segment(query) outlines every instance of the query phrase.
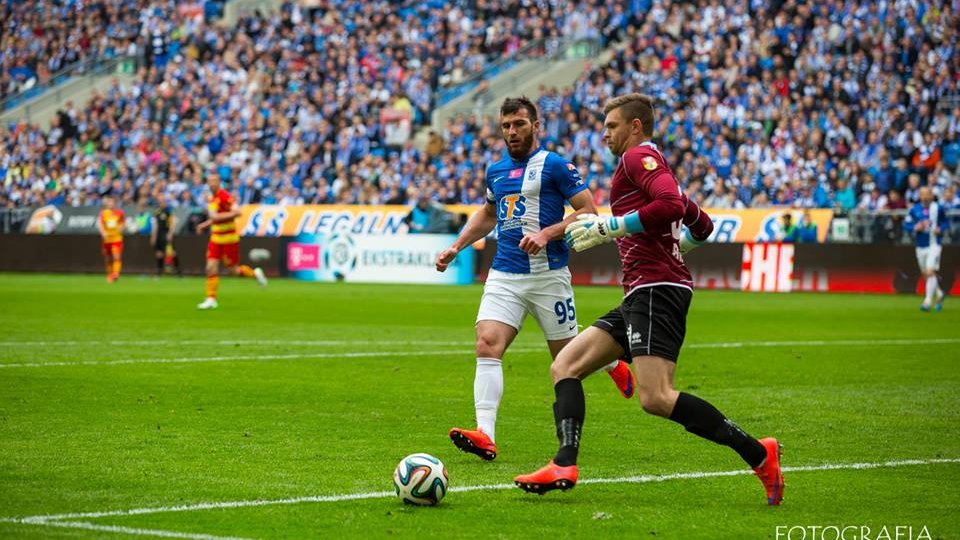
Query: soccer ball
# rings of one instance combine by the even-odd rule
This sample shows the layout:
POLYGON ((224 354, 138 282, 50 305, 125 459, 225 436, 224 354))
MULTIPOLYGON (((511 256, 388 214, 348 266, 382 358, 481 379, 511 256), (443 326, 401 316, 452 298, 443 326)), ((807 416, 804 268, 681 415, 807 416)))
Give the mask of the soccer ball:
POLYGON ((417 505, 436 505, 442 500, 448 490, 448 475, 445 467, 441 461, 431 455, 423 453, 417 453, 405 457, 397 466, 394 473, 394 484, 397 496, 406 503, 417 505))

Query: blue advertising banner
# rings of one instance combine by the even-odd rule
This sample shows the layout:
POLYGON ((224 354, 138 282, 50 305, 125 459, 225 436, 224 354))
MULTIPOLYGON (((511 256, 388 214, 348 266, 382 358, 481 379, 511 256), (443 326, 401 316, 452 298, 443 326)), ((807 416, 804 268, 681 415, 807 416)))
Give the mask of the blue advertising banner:
POLYGON ((300 234, 287 245, 287 270, 291 276, 301 280, 377 283, 468 284, 473 283, 475 270, 475 252, 471 246, 463 250, 443 274, 435 270, 435 257, 454 242, 456 235, 413 234, 396 237, 372 234, 355 234, 345 232, 328 234, 300 234))

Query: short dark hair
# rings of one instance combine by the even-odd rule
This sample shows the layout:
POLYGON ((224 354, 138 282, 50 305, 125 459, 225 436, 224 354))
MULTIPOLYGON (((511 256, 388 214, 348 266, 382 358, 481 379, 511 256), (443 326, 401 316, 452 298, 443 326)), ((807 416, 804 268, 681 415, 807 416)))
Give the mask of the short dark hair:
POLYGON ((529 118, 531 122, 536 122, 538 119, 538 113, 535 105, 527 96, 521 96, 516 98, 510 97, 506 98, 503 102, 500 111, 501 116, 517 113, 521 108, 525 108, 528 112, 529 118))
POLYGON ((643 135, 649 138, 653 136, 654 126, 654 98, 650 96, 638 93, 632 93, 611 99, 605 105, 603 111, 605 115, 616 109, 621 109, 621 114, 626 122, 631 122, 635 119, 640 119, 643 126, 643 135))

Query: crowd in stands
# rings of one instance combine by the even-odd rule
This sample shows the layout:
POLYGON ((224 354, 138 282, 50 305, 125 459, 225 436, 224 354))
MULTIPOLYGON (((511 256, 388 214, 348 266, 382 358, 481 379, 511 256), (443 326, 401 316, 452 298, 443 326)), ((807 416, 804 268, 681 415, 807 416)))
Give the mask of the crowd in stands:
POLYGON ((51 2, 12 0, 0 4, 0 100, 48 83, 52 75, 69 66, 88 59, 112 57, 135 51, 136 42, 142 31, 151 31, 156 10, 147 9, 151 4, 146 0, 70 0, 51 2))
POLYGON ((761 2, 735 3, 704 0, 697 3, 657 3, 611 62, 583 75, 571 90, 539 98, 548 137, 585 169, 599 202, 605 200, 614 161, 601 151, 600 122, 602 105, 610 96, 638 90, 658 98, 657 139, 690 197, 710 208, 733 208, 777 206, 868 210, 901 209, 917 200, 917 188, 928 183, 946 204, 960 206, 956 191, 958 157, 960 150, 960 61, 957 3, 898 1, 761 2))
POLYGON ((127 203, 199 205, 204 197, 203 174, 215 168, 244 203, 411 204, 423 193, 442 203, 483 203, 485 165, 507 156, 494 118, 460 114, 430 136, 424 149, 390 139, 396 112, 416 126, 428 124, 436 90, 458 83, 531 40, 594 39, 619 48, 612 60, 583 74, 570 89, 543 88, 536 98, 542 116, 544 145, 574 161, 590 184, 598 204, 606 204, 615 161, 602 144, 602 106, 609 97, 636 90, 658 98, 657 140, 690 197, 711 208, 770 207, 897 209, 915 202, 919 186, 931 184, 943 203, 960 208, 956 187, 960 144, 960 19, 955 1, 883 0, 748 2, 640 0, 629 2, 505 1, 449 2, 313 0, 284 4, 280 15, 246 17, 235 30, 165 18, 137 39, 148 60, 131 86, 116 85, 81 106, 70 105, 48 128, 23 124, 0 126, 0 206, 33 206, 47 202, 75 205, 95 204, 109 189, 127 203))
MULTIPOLYGON (((323 0, 284 4, 279 15, 246 17, 233 29, 181 17, 171 1, 148 12, 171 15, 146 21, 137 42, 146 60, 132 85, 117 83, 82 105, 68 104, 47 129, 24 123, 0 126, 0 176, 3 180, 0 202, 3 206, 32 206, 44 204, 94 205, 108 189, 127 205, 145 199, 151 204, 200 205, 204 191, 202 175, 215 168, 244 203, 366 203, 407 202, 415 193, 428 192, 444 197, 444 187, 464 201, 477 202, 479 175, 449 169, 454 153, 431 154, 389 138, 397 117, 416 126, 429 122, 435 90, 460 82, 494 60, 516 52, 522 44, 572 35, 605 40, 625 34, 629 22, 621 6, 611 7, 590 2, 480 2, 323 0)), ((469 170, 482 170, 482 156, 473 155, 469 170)))

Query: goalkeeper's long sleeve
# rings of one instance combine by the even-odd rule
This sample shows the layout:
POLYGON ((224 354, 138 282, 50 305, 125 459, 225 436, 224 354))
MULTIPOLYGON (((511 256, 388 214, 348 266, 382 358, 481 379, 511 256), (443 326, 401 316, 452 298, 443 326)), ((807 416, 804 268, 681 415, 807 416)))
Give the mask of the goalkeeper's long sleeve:
POLYGON ((653 201, 640 208, 637 212, 645 230, 662 226, 682 219, 685 213, 684 198, 672 174, 665 172, 658 175, 647 183, 646 187, 653 201))
POLYGON ((707 213, 701 209, 697 203, 685 197, 686 206, 682 222, 688 229, 691 237, 698 242, 704 242, 712 233, 714 228, 714 224, 707 213))

